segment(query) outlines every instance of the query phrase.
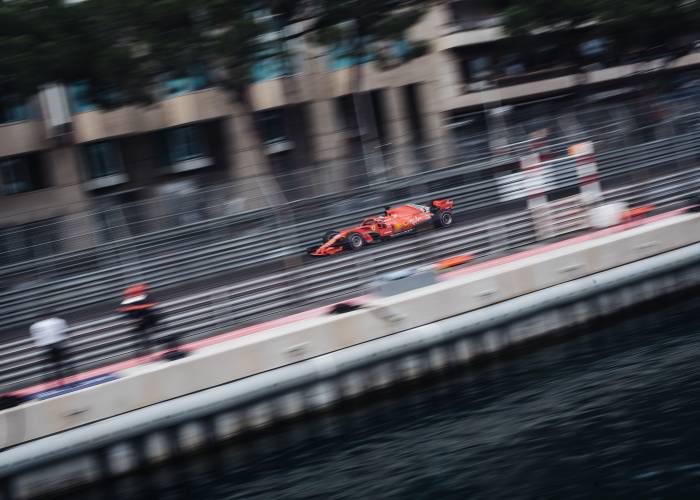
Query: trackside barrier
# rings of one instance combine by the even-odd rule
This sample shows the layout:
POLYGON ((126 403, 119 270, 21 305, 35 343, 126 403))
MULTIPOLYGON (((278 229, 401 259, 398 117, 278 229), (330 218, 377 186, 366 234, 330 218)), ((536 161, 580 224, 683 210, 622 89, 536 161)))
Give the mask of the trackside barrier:
MULTIPOLYGON (((167 312, 161 331, 180 335, 184 339, 193 340, 213 335, 231 328, 265 320, 273 315, 282 315, 313 305, 321 305, 365 292, 377 270, 388 271, 437 261, 442 258, 469 252, 476 257, 500 254, 508 250, 537 242, 531 221, 524 213, 512 216, 497 218, 470 226, 457 226, 447 231, 432 232, 414 239, 398 240, 390 245, 324 261, 316 261, 305 267, 166 302, 163 307, 167 312)), ((132 356, 133 343, 130 324, 117 316, 78 325, 71 330, 69 353, 78 370, 85 370, 132 356)), ((659 208, 681 201, 700 187, 700 172, 682 172, 604 193, 607 200, 629 199, 631 203, 654 201, 659 208)), ((43 355, 26 339, 0 344, 0 390, 4 391, 28 385, 39 380, 43 355)), ((555 235, 563 235, 586 228, 585 214, 571 206, 569 200, 551 203, 555 235)))
MULTIPOLYGON (((495 244, 491 241, 483 223, 472 226, 458 226, 448 231, 433 231, 417 237, 401 239, 378 249, 370 247, 358 254, 342 255, 332 259, 314 261, 305 267, 279 273, 163 303, 164 319, 159 331, 193 340, 212 335, 237 325, 243 325, 262 320, 273 314, 278 315, 315 304, 325 303, 354 294, 362 294, 380 268, 389 271, 412 265, 428 263, 445 256, 462 254, 466 250, 478 255, 484 255, 534 243, 535 239, 529 219, 519 214, 493 220, 506 239, 495 244)), ((127 357, 132 354, 133 344, 130 323, 117 316, 110 317, 71 328, 68 352, 77 369, 82 370, 127 357)), ((42 353, 28 339, 0 345, 0 383, 5 390, 36 380, 40 375, 42 353)))
POLYGON ((697 265, 700 254, 700 245, 696 244, 558 285, 433 323, 235 381, 17 446, 0 456, 0 479, 6 500, 40 495, 98 480, 108 481, 116 474, 125 473, 155 462, 190 452, 254 429, 259 430, 277 421, 330 407, 342 399, 418 377, 425 373, 467 362, 477 356, 494 352, 523 341, 619 311, 639 301, 647 301, 700 284, 700 270, 697 265))
MULTIPOLYGON (((251 190, 270 208, 281 198, 260 193, 261 183, 268 183, 273 192, 277 192, 274 181, 270 182, 264 177, 242 178, 237 183, 191 191, 184 195, 166 195, 84 215, 63 217, 57 222, 40 223, 50 235, 56 231, 48 226, 56 226, 61 234, 68 232, 70 236, 58 240, 67 248, 78 248, 85 244, 94 245, 107 233, 112 241, 118 234, 120 238, 142 235, 156 227, 169 228, 172 223, 183 224, 183 236, 200 225, 191 222, 240 216, 242 210, 248 210, 249 215, 256 216, 250 204, 260 205, 249 197, 251 190), (103 220, 98 231, 92 232, 91 218, 103 220), (170 205, 178 205, 172 214, 170 205), (67 230, 68 226, 74 227, 72 231, 67 230), (152 215, 144 219, 145 214, 152 215)), ((405 177, 363 186, 349 192, 345 189, 338 192, 304 198, 285 205, 285 210, 290 210, 299 221, 324 217, 335 210, 363 199, 362 205, 366 206, 381 200, 369 201, 373 197, 381 196, 382 203, 390 202, 395 189, 402 189, 401 182, 408 182, 413 186, 422 184, 428 173, 438 177, 448 172, 474 172, 515 162, 520 154, 531 147, 532 140, 510 143, 507 155, 495 154, 488 148, 475 157, 453 156, 446 151, 452 148, 437 147, 441 154, 447 157, 425 159, 432 170, 405 177), (444 167, 435 170, 434 160, 444 167)), ((639 133, 638 125, 631 121, 631 115, 613 124, 590 123, 584 127, 585 131, 550 137, 549 150, 563 153, 568 145, 594 137, 604 149, 616 148, 621 144, 619 135, 623 130, 626 135, 639 133)), ((674 115, 667 125, 677 133, 695 130, 698 116, 690 107, 674 115)), ((196 232, 200 237, 199 245, 221 237, 220 231, 200 231, 196 232)), ((36 245, 40 254, 55 254, 55 241, 44 241, 36 245)), ((303 169, 294 171, 291 177, 316 173, 315 169, 303 169)), ((0 262, 12 260, 13 251, 0 252, 0 262)), ((51 268, 51 276, 56 277, 64 272, 65 265, 51 268)))
MULTIPOLYGON (((696 243, 700 232, 700 214, 684 214, 550 250, 480 270, 420 289, 372 301, 364 308, 338 316, 323 316, 300 321, 200 349, 188 357, 174 362, 141 367, 135 374, 124 373, 123 378, 61 397, 33 403, 0 412, 0 428, 4 429, 8 446, 36 439, 167 400, 331 353, 420 327, 433 328, 441 321, 552 287, 670 252, 696 243), (17 418, 23 419, 22 432, 14 432, 17 418)), ((691 246, 691 257, 700 261, 700 247, 691 246)), ((510 311, 497 319, 505 323, 512 315, 510 311)), ((479 330, 486 326, 478 321, 469 327, 479 330)))
MULTIPOLYGON (((317 240, 319 226, 336 227, 352 222, 364 213, 379 210, 387 201, 381 199, 361 212, 354 210, 326 218, 289 225, 283 232, 276 231, 274 220, 262 219, 265 230, 227 240, 230 227, 261 221, 259 212, 215 219, 201 223, 111 243, 86 252, 74 252, 0 268, 0 281, 6 284, 25 280, 27 276, 40 277, 30 287, 0 292, 0 328, 26 325, 32 318, 32 311, 37 303, 66 311, 106 301, 131 281, 145 280, 162 289, 179 285, 187 281, 254 266, 278 262, 284 257, 298 253, 317 240), (85 266, 94 270, 86 273, 81 271, 85 266)), ((452 197, 456 202, 458 214, 486 207, 498 207, 503 203, 497 199, 498 186, 495 178, 474 182, 465 178, 461 182, 458 177, 474 169, 457 167, 451 170, 403 178, 391 184, 396 191, 410 190, 413 194, 393 199, 395 203, 421 198, 452 197)), ((599 154, 600 180, 609 180, 651 167, 679 162, 694 163, 698 153, 698 132, 694 131, 671 138, 599 154)), ((555 184, 560 187, 577 185, 578 179, 574 161, 562 165, 555 184)))

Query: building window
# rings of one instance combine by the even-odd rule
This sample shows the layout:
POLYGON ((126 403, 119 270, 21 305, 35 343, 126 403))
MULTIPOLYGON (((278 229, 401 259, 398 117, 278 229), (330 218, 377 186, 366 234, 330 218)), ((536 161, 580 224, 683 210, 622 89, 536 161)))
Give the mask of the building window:
POLYGON ((287 135, 285 131, 284 109, 274 109, 256 113, 256 117, 262 140, 266 143, 270 143, 279 142, 287 140, 287 135))
POLYGON ((87 83, 79 83, 68 86, 68 95, 70 108, 72 113, 78 113, 90 111, 97 109, 97 106, 92 101, 89 95, 89 87, 87 83))
POLYGON ((89 83, 85 82, 69 85, 67 91, 70 109, 73 114, 95 110, 99 109, 99 102, 107 103, 112 106, 117 106, 124 103, 124 96, 119 90, 113 87, 102 89, 95 93, 89 83))
POLYGON ((25 103, 17 97, 11 96, 0 97, 0 123, 9 123, 27 120, 29 117, 28 109, 25 103))
POLYGON ((40 163, 37 157, 28 155, 0 159, 0 179, 2 192, 7 195, 21 193, 43 188, 45 184, 41 169, 40 163))
POLYGON ((169 97, 176 96, 203 89, 207 87, 209 83, 205 75, 197 73, 193 73, 188 75, 184 75, 179 77, 165 79, 161 85, 162 88, 165 95, 169 97))
POLYGON ((419 105, 418 90, 417 84, 410 84, 403 87, 405 108, 408 110, 411 129, 412 140, 416 145, 424 143, 424 128, 419 105))
POLYGON ((168 157, 171 163, 175 163, 203 157, 206 153, 206 149, 202 139, 200 129, 196 126, 185 126, 172 129, 166 131, 166 137, 168 149, 168 157))
POLYGON ((294 74, 302 65, 301 57, 302 51, 301 41, 297 38, 288 38, 288 30, 294 30, 293 26, 283 26, 277 15, 271 12, 269 8, 257 6, 252 13, 256 23, 265 32, 257 37, 255 51, 257 62, 252 65, 251 72, 251 77, 254 82, 284 77, 294 74))
POLYGON ((447 3, 450 13, 449 20, 466 30, 492 27, 498 24, 497 10, 491 2, 483 0, 451 0, 447 3))
POLYGON ((526 69, 525 66, 518 55, 514 54, 508 54, 502 57, 501 63, 503 74, 506 76, 514 76, 520 74, 525 73, 526 69))
POLYGON ((213 166, 215 161, 209 155, 209 144, 206 139, 205 133, 207 129, 205 125, 189 125, 165 130, 154 135, 154 145, 156 146, 160 167, 163 172, 177 173, 190 171, 213 166))
POLYGON ((115 175, 122 174, 124 169, 118 144, 111 141, 104 141, 87 145, 85 148, 87 160, 87 175, 89 179, 97 179, 115 175))
POLYGON ((481 80, 489 77, 491 72, 492 61, 490 56, 480 56, 470 60, 468 64, 469 74, 472 80, 481 80))
POLYGON ((385 123, 384 101, 383 92, 382 90, 374 90, 369 93, 368 103, 370 107, 369 112, 369 123, 367 124, 370 129, 370 134, 375 135, 381 147, 387 143, 387 137, 385 123))
POLYGON ((337 120, 339 129, 350 132, 358 132, 358 125, 355 104, 355 96, 351 95, 345 95, 336 98, 337 108, 337 120))
POLYGON ((400 60, 406 57, 410 54, 412 50, 412 46, 410 42, 406 40, 401 40, 395 42, 391 44, 389 51, 392 57, 396 59, 400 60))
POLYGON ((374 58, 373 53, 366 53, 362 55, 357 54, 359 48, 373 46, 375 41, 371 36, 359 36, 355 21, 343 21, 335 25, 333 29, 338 31, 342 38, 337 42, 332 44, 326 48, 326 64, 328 69, 332 71, 347 68, 356 65, 371 62, 374 58))
POLYGON ((288 68, 283 54, 282 53, 281 42, 274 40, 268 40, 260 43, 256 49, 257 61, 251 68, 251 77, 255 82, 283 77, 292 73, 291 68, 288 68))
POLYGON ((533 64, 532 70, 536 71, 549 69, 558 66, 568 64, 568 58, 565 54, 565 49, 556 43, 547 43, 540 46, 536 47, 531 55, 533 64))
POLYGON ((599 56, 605 53, 607 45, 607 40, 603 37, 596 37, 579 44, 579 51, 582 56, 592 58, 599 56))
POLYGON ((350 67, 359 64, 370 62, 374 59, 371 54, 366 54, 362 56, 358 56, 352 55, 352 51, 346 47, 334 47, 329 53, 329 61, 328 65, 329 69, 333 71, 350 67))

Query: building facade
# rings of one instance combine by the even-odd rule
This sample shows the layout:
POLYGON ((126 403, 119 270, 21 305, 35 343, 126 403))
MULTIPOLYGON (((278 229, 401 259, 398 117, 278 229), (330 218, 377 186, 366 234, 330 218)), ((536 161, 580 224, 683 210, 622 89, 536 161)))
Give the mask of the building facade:
POLYGON ((542 129, 551 134, 574 133, 581 120, 574 118, 581 104, 639 95, 644 82, 656 74, 683 75, 700 64, 700 53, 692 52, 669 63, 635 54, 619 54, 608 41, 583 28, 575 33, 543 33, 526 47, 506 34, 498 15, 479 0, 447 1, 431 10, 411 31, 412 38, 429 41, 429 53, 394 69, 381 71, 370 61, 359 61, 317 48, 301 38, 295 44, 295 66, 290 76, 272 61, 256 66, 249 95, 250 109, 245 109, 201 75, 162 80, 161 97, 154 105, 100 110, 85 98, 85 89, 76 84, 52 96, 63 103, 63 111, 51 111, 50 93, 23 104, 4 97, 0 104, 0 261, 9 262, 85 247, 104 238, 99 229, 122 227, 119 217, 150 221, 181 213, 185 223, 207 195, 234 210, 268 202, 271 195, 284 201, 346 189, 372 180, 405 175, 450 164, 448 159, 468 158, 523 139, 542 129), (371 142, 359 129, 352 85, 354 64, 363 64, 362 89, 370 116, 371 142))

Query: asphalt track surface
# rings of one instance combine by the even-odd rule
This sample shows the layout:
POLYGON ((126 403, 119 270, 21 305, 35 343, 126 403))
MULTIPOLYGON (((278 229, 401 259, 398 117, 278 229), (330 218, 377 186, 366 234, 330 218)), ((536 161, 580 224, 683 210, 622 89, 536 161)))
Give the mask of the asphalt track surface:
MULTIPOLYGON (((623 231, 635 227, 683 213, 688 208, 679 208, 659 214, 600 230, 594 230, 572 237, 561 238, 557 241, 542 242, 527 249, 516 250, 504 256, 479 259, 439 275, 439 280, 447 280, 535 255, 623 231)), ((118 375, 119 373, 139 365, 150 363, 165 363, 160 359, 166 351, 161 350, 149 354, 92 369, 63 379, 34 385, 7 393, 5 395, 29 396, 58 389, 65 384, 76 384, 82 381, 102 376, 118 375)), ((254 334, 260 334, 269 329, 310 318, 328 314, 337 302, 301 312, 216 335, 182 345, 181 349, 188 352, 230 340, 254 334)), ((362 295, 340 301, 361 306, 370 300, 371 295, 362 295)))
MULTIPOLYGON (((186 284, 159 290, 153 290, 154 298, 161 302, 211 290, 237 282, 252 279, 303 266, 313 265, 320 259, 332 259, 348 253, 344 252, 336 256, 320 257, 311 257, 304 253, 285 259, 281 258, 275 262, 257 266, 251 266, 245 269, 227 273, 221 273, 215 276, 197 280, 191 280, 186 284)), ((71 324, 76 324, 100 318, 114 313, 122 297, 116 296, 114 302, 102 303, 69 312, 60 315, 71 324)), ((516 213, 525 209, 525 201, 505 204, 501 207, 495 207, 483 213, 471 214, 467 217, 457 209, 453 226, 462 226, 501 215, 516 213)), ((2 338, 10 340, 28 336, 27 328, 15 329, 0 332, 2 338)), ((380 244, 389 249, 392 243, 421 235, 412 234, 369 247, 373 250, 377 249, 380 244)), ((324 231, 334 228, 318 228, 318 240, 320 244, 324 231)), ((361 252, 369 249, 365 248, 361 252)))

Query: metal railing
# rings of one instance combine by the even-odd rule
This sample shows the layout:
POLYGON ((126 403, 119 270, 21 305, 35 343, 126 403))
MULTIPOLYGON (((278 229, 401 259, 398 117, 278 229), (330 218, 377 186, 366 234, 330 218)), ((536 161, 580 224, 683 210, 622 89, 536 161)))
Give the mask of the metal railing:
MULTIPOLYGON (((61 261, 51 258, 3 267, 0 276, 7 280, 26 275, 51 277, 28 288, 0 292, 0 329, 25 325, 34 318, 38 308, 49 306, 65 311, 73 310, 115 299, 125 286, 139 280, 146 280, 158 289, 178 286, 195 279, 252 269, 256 266, 273 265, 288 256, 298 255, 318 239, 323 230, 356 222, 363 212, 352 210, 345 213, 316 220, 282 224, 280 218, 260 219, 260 214, 241 214, 234 223, 228 219, 210 221, 190 226, 185 234, 179 229, 113 243, 102 248, 99 252, 74 254, 61 261), (231 223, 238 229, 244 221, 254 229, 233 238, 215 238, 205 245, 205 234, 232 232, 231 223)), ((630 177, 645 175, 645 169, 674 169, 695 168, 700 150, 700 133, 694 132, 598 155, 600 178, 605 182, 625 182, 630 177)), ((497 182, 492 178, 474 182, 468 181, 468 165, 426 175, 419 184, 416 178, 405 180, 412 189, 411 195, 394 202, 450 196, 455 200, 458 214, 473 214, 481 210, 501 210, 509 204, 500 200, 497 182)), ((578 183, 573 160, 562 160, 557 163, 556 188, 576 187, 578 183)), ((382 209, 381 202, 364 208, 364 213, 382 209)))
MULTIPOLYGON (((534 231, 527 216, 515 215, 472 227, 462 226, 412 239, 399 240, 381 250, 369 249, 359 254, 347 256, 243 282, 238 284, 164 303, 165 318, 158 331, 179 335, 186 340, 196 340, 238 325, 243 325, 274 316, 292 312, 311 305, 331 301, 357 293, 362 295, 380 265, 383 272, 434 260, 437 254, 451 255, 469 251, 479 255, 506 250, 505 244, 494 246, 486 228, 508 229, 507 245, 534 243, 534 231), (440 251, 434 245, 439 241, 440 251)), ((132 328, 129 321, 113 316, 71 328, 69 351, 72 363, 79 369, 85 369, 127 357, 132 354, 132 328)), ((0 350, 0 384, 6 388, 39 380, 41 353, 27 339, 6 344, 0 350)))
MULTIPOLYGON (((104 242, 139 237, 152 233, 182 227, 186 237, 188 227, 206 221, 230 218, 233 226, 240 212, 273 207, 286 198, 280 187, 293 183, 286 177, 302 179, 309 192, 285 206, 285 210, 293 210, 297 221, 330 210, 342 211, 355 198, 362 204, 362 194, 371 191, 374 195, 391 197, 391 190, 400 189, 402 178, 369 185, 363 178, 363 158, 343 160, 333 168, 319 166, 298 170, 286 175, 277 175, 277 182, 272 177, 241 179, 233 183, 166 194, 142 201, 121 204, 117 207, 90 211, 80 215, 65 216, 54 222, 47 221, 32 224, 32 229, 5 229, 0 232, 0 238, 17 241, 11 249, 0 248, 0 262, 21 261, 20 255, 53 256, 57 248, 95 250, 104 242), (313 196, 314 191, 326 194, 313 196)), ((646 118, 651 112, 631 108, 626 104, 607 105, 598 109, 582 109, 554 116, 542 116, 461 141, 445 140, 419 148, 387 146, 381 155, 390 166, 408 160, 428 165, 430 170, 470 166, 469 170, 480 170, 510 162, 516 162, 529 145, 528 131, 537 123, 551 124, 550 149, 561 152, 571 142, 586 139, 597 140, 599 151, 637 144, 651 136, 659 138, 683 131, 688 123, 696 123, 697 95, 663 101, 666 117, 663 121, 654 117, 646 118), (494 149, 491 140, 494 133, 510 138, 505 148, 494 149), (654 119, 651 125, 640 125, 654 119)))
MULTIPOLYGON (((156 335, 175 334, 188 341, 204 338, 237 326, 243 326, 367 292, 377 272, 385 272, 434 261, 438 258, 467 253, 480 257, 491 256, 536 243, 537 237, 533 221, 529 213, 518 210, 513 214, 492 218, 473 224, 456 226, 448 230, 432 232, 329 260, 317 261, 305 266, 165 302, 163 306, 166 316, 156 335)), ((77 370, 86 370, 133 356, 133 336, 131 323, 115 314, 71 327, 68 350, 71 362, 77 370)), ((637 202, 653 203, 661 209, 682 201, 700 188, 700 172, 687 170, 608 190, 604 194, 605 200, 625 200, 633 204, 637 202)), ((4 343, 0 348, 0 386, 4 391, 41 381, 42 352, 27 339, 4 343)), ((587 228, 585 212, 575 196, 551 203, 552 236, 559 237, 587 228)))

